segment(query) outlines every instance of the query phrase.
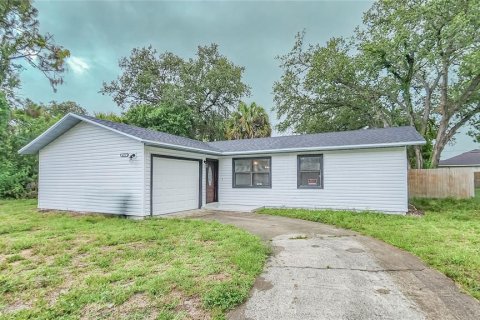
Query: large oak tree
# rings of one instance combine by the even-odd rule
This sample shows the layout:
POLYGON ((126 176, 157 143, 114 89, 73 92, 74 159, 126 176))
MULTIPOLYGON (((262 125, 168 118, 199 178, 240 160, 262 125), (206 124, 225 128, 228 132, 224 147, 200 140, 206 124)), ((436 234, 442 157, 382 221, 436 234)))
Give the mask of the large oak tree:
POLYGON ((384 0, 376 2, 364 15, 363 25, 357 28, 354 37, 348 39, 336 38, 329 40, 325 46, 316 45, 304 46, 303 34, 299 34, 291 52, 280 58, 283 76, 274 86, 276 109, 280 122, 278 128, 283 131, 291 127, 296 133, 356 129, 367 126, 378 127, 409 125, 415 126, 428 142, 426 147, 414 147, 413 164, 417 167, 436 167, 443 149, 452 140, 459 129, 468 124, 472 126, 471 135, 478 135, 480 115, 480 0, 407 0, 403 1, 384 0))
POLYGON ((249 88, 242 80, 244 68, 236 65, 218 52, 218 45, 213 44, 208 46, 199 46, 195 58, 184 59, 170 52, 159 54, 151 47, 134 49, 129 57, 122 58, 119 63, 122 73, 116 80, 103 84, 102 93, 110 95, 119 106, 125 109, 140 105, 163 106, 167 105, 185 107, 190 109, 194 118, 194 137, 203 140, 214 140, 223 138, 223 122, 237 105, 241 98, 249 94, 249 88))

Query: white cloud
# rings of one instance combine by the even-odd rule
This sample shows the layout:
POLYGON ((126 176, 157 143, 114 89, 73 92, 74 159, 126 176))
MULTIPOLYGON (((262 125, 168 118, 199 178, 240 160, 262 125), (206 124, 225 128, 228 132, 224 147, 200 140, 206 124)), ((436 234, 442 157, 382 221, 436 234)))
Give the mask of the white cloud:
POLYGON ((71 70, 76 74, 82 74, 90 69, 90 65, 87 63, 86 59, 74 56, 70 56, 67 60, 67 63, 71 70))

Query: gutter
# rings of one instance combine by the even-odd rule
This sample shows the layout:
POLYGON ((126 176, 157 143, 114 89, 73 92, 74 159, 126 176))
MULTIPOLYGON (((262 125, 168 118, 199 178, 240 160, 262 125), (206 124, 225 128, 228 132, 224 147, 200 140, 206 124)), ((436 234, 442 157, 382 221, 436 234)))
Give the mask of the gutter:
POLYGON ((223 152, 220 154, 226 156, 229 155, 246 155, 251 154, 274 153, 302 152, 307 151, 321 151, 342 150, 361 149, 378 148, 397 147, 401 147, 415 145, 424 145, 426 141, 413 141, 409 142, 403 142, 391 143, 375 144, 353 145, 338 146, 318 147, 291 148, 276 149, 262 150, 242 151, 236 152, 223 152))
POLYGON ((401 147, 415 145, 424 145, 425 141, 400 142, 394 143, 373 144, 355 145, 335 146, 321 147, 314 147, 292 148, 257 150, 246 151, 230 152, 219 152, 209 150, 190 147, 186 147, 170 144, 146 140, 140 140, 148 146, 161 147, 168 149, 193 152, 212 155, 223 156, 248 155, 256 154, 300 152, 317 151, 345 150, 360 149, 382 148, 395 147, 401 147))
POLYGON ((186 151, 198 153, 212 155, 222 155, 222 152, 220 152, 204 149, 197 148, 184 146, 180 146, 172 144, 165 143, 152 141, 148 140, 140 140, 140 141, 149 146, 160 147, 168 149, 183 151, 186 151))

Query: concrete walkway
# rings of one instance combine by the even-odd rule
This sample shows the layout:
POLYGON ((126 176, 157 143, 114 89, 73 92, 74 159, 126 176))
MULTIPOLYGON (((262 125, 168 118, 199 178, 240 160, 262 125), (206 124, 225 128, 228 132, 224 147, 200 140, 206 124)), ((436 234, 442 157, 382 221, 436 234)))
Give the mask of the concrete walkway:
POLYGON ((480 303, 471 297, 460 292, 453 282, 442 274, 425 266, 420 260, 408 253, 377 240, 349 231, 318 223, 286 218, 248 213, 217 212, 201 211, 201 215, 192 215, 200 219, 213 220, 237 226, 257 235, 272 245, 274 253, 269 260, 263 273, 257 280, 248 301, 243 305, 229 314, 230 319, 294 320, 323 319, 480 319, 480 303))

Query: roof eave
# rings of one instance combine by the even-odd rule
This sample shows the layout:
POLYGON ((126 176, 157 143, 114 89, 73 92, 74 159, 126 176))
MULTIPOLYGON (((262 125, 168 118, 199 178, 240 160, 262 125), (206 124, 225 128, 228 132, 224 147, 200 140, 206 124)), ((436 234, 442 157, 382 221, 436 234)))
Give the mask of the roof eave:
POLYGON ((291 148, 290 148, 263 150, 240 151, 236 152, 223 152, 220 154, 225 156, 230 155, 242 155, 255 154, 278 153, 298 152, 319 151, 345 150, 356 149, 382 148, 393 147, 399 147, 419 145, 423 145, 427 142, 423 141, 410 141, 408 142, 385 143, 379 144, 374 144, 352 145, 339 146, 317 147, 291 148))
POLYGON ((29 151, 34 145, 38 143, 49 134, 54 131, 64 123, 68 118, 73 117, 74 117, 78 119, 80 118, 76 115, 71 113, 69 113, 63 117, 53 125, 41 134, 19 150, 18 149, 18 153, 23 155, 30 154, 35 154, 42 148, 33 148, 33 151, 29 151))
MULTIPOLYGON (((63 117, 48 129, 40 135, 18 151, 19 154, 35 154, 45 146, 39 148, 35 148, 31 151, 29 151, 34 145, 42 140, 42 139, 55 130, 60 126, 69 118, 73 118, 98 126, 117 133, 130 138, 139 141, 143 140, 137 137, 104 125, 81 116, 73 113, 69 113, 63 117)), ((71 129, 74 126, 70 126, 67 130, 71 129)))
POLYGON ((216 151, 191 147, 177 145, 159 142, 148 140, 141 140, 145 145, 164 148, 167 149, 192 152, 196 153, 212 155, 222 155, 222 153, 216 151))

